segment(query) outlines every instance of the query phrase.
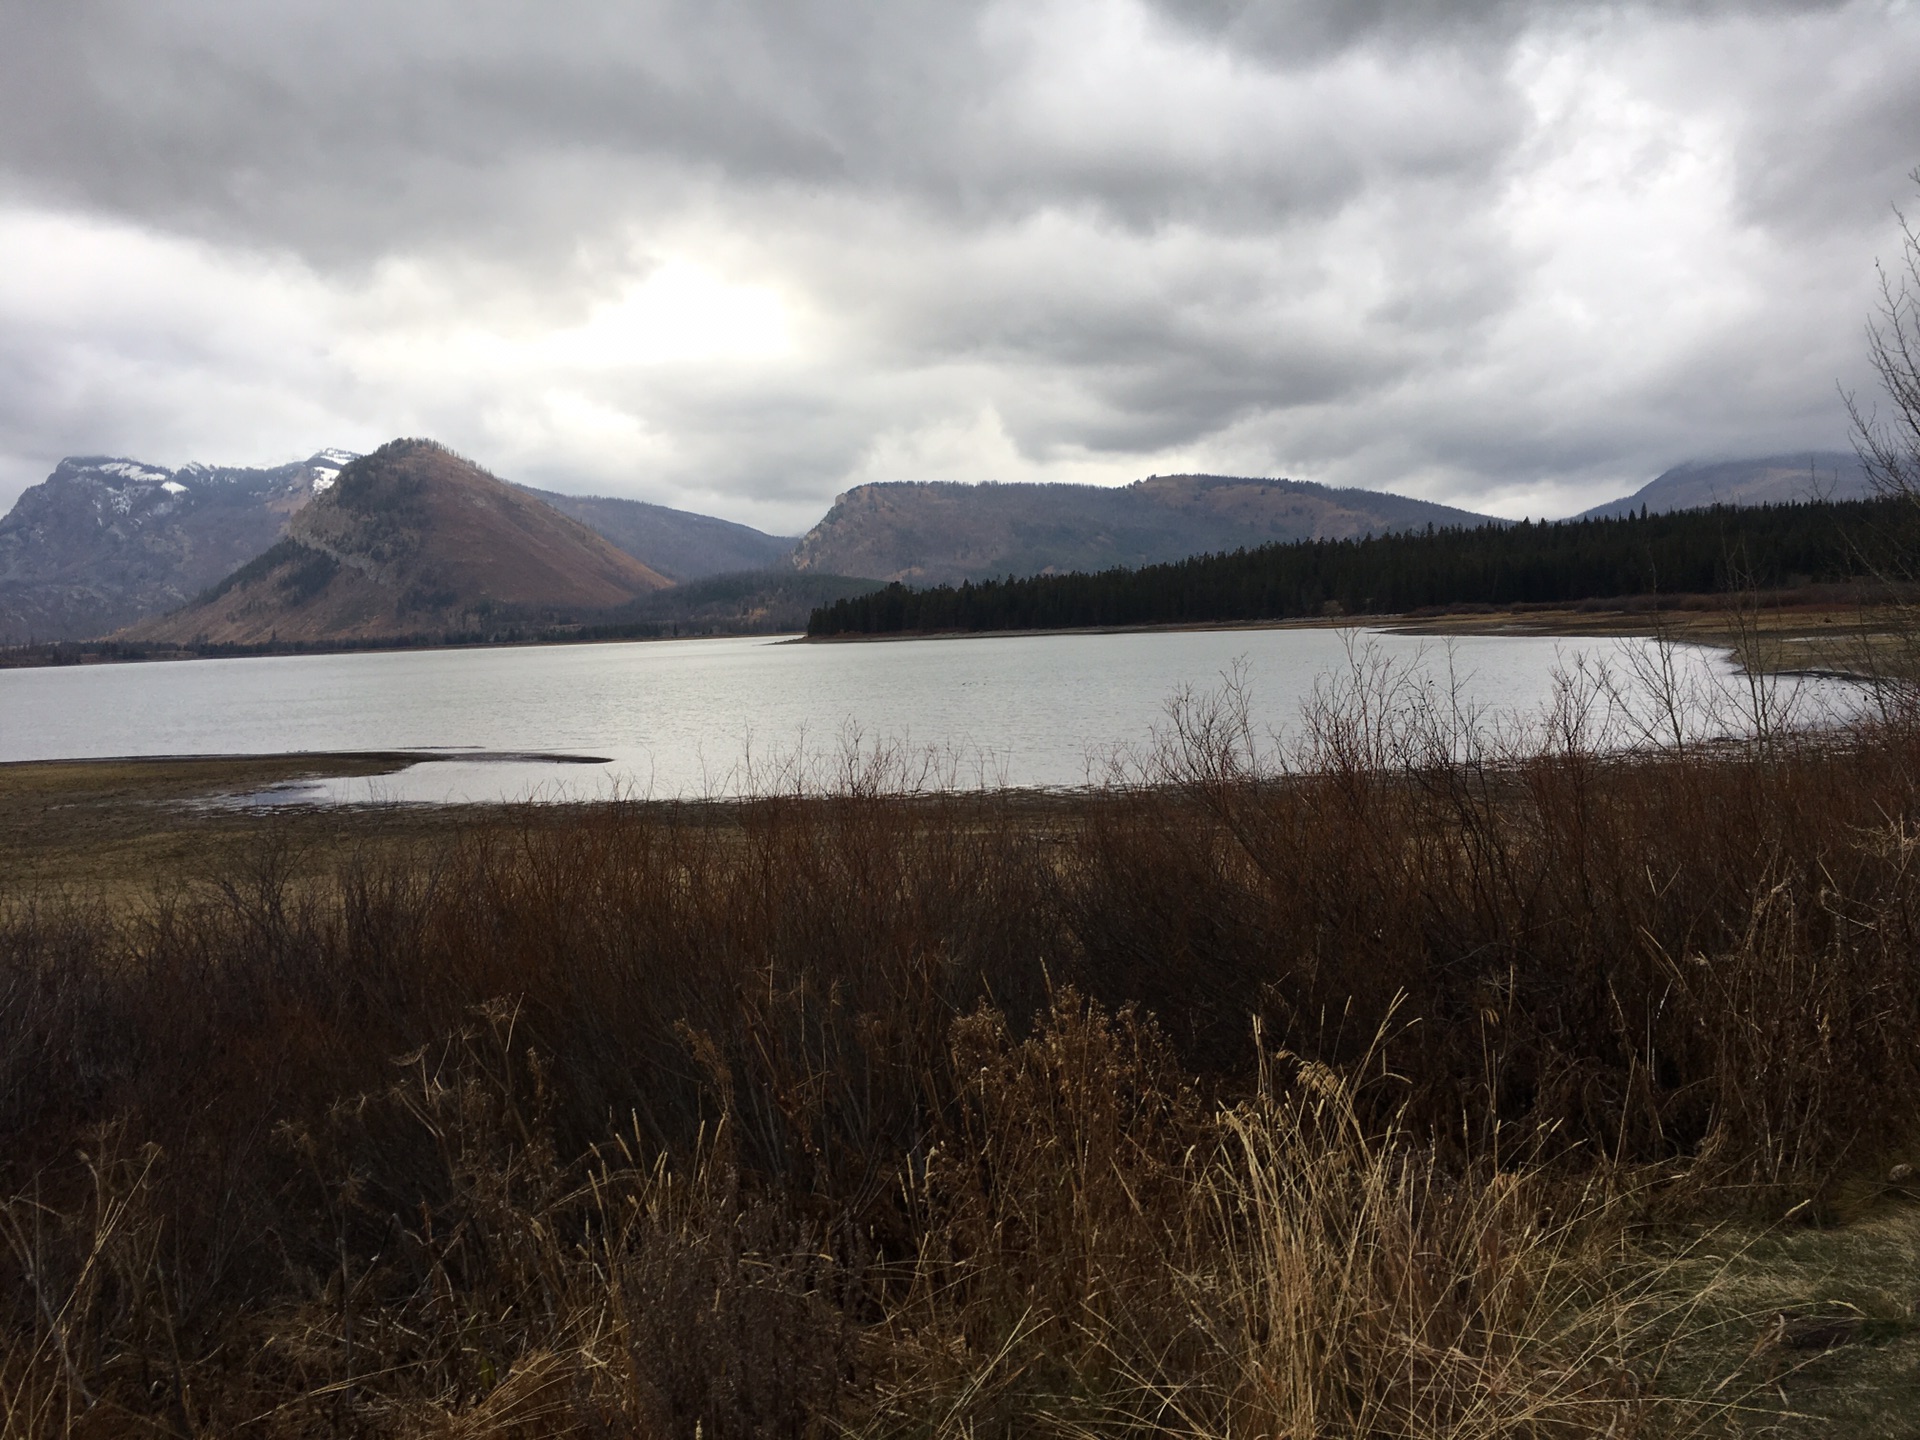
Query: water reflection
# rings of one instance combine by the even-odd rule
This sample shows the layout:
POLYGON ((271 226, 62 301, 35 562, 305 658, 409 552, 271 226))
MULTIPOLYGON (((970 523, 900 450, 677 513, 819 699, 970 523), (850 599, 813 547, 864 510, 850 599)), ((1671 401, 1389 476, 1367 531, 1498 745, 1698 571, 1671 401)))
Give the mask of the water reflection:
POLYGON ((825 645, 782 644, 766 638, 242 659, 0 672, 0 759, 407 750, 434 756, 389 775, 309 781, 247 796, 248 804, 312 804, 693 797, 869 784, 882 774, 917 785, 1079 786, 1138 768, 1179 725, 1179 696, 1203 700, 1232 685, 1249 741, 1267 763, 1286 763, 1304 740, 1303 717, 1336 702, 1392 703, 1403 715, 1493 743, 1550 738, 1556 727, 1587 727, 1583 742, 1616 746, 1750 734, 1758 726, 1830 722, 1858 705, 1856 688, 1824 678, 1748 685, 1722 652, 1645 640, 1482 635, 1444 642, 1380 631, 1275 629, 990 637, 825 645))

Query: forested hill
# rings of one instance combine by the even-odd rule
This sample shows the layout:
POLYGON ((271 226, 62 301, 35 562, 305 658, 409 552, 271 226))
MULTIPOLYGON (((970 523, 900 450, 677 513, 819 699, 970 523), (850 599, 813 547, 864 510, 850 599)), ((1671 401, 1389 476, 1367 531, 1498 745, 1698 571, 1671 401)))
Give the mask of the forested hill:
POLYGON ((1910 502, 1880 499, 1704 510, 1547 523, 1496 524, 1358 539, 1285 543, 1143 567, 913 589, 898 584, 818 608, 811 616, 808 635, 1054 629, 1279 619, 1327 614, 1388 614, 1444 605, 1556 603, 1651 593, 1710 593, 1822 583, 1887 572, 1920 535, 1920 516, 1910 502))

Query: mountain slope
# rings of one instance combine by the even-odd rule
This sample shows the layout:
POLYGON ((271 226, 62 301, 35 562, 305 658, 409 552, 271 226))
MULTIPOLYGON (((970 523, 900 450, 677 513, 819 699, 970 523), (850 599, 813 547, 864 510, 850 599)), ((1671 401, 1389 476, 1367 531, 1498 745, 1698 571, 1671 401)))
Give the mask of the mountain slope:
POLYGON ((191 465, 174 470, 116 457, 69 457, 44 481, 26 490, 0 524, 0 643, 93 637, 181 604, 275 542, 292 516, 331 482, 351 455, 325 450, 303 461, 268 469, 191 465))
POLYGON ((1406 497, 1288 480, 1166 475, 1119 488, 1058 484, 885 483, 861 486, 838 497, 828 515, 801 539, 793 561, 799 569, 928 584, 1004 576, 1131 567, 1279 541, 1322 538, 1356 538, 1369 533, 1485 522, 1486 516, 1406 497))
POLYGON ((365 639, 442 634, 509 620, 553 621, 602 611, 669 584, 664 577, 525 490, 508 484, 428 440, 399 440, 345 466, 335 483, 293 518, 283 539, 182 611, 132 627, 129 639, 239 643, 365 639))
POLYGON ((677 583, 718 575, 761 570, 784 563, 795 548, 797 538, 772 536, 751 527, 708 516, 634 500, 597 496, 572 496, 526 487, 531 494, 602 535, 623 551, 677 583))
MULTIPOLYGON (((189 465, 176 470, 122 457, 68 457, 43 482, 27 489, 0 523, 0 644, 96 637, 177 608, 283 538, 291 518, 356 456, 341 450, 322 450, 306 460, 267 469, 189 465)), ((575 497, 528 489, 529 494, 585 525, 664 578, 675 582, 783 566, 796 542, 724 520, 642 502, 604 497, 575 497)))
POLYGON ((1671 468, 1632 494, 1591 508, 1571 518, 1602 518, 1638 514, 1643 505, 1650 514, 1700 508, 1717 504, 1754 505, 1824 499, 1845 500, 1866 498, 1873 492, 1856 455, 1843 452, 1800 452, 1792 454, 1719 462, 1687 462, 1671 468))

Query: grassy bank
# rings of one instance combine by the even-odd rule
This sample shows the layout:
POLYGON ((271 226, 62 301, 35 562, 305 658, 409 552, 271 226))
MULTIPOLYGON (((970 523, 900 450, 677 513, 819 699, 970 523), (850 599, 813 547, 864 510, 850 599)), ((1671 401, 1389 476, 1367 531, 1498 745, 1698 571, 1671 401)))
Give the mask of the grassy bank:
POLYGON ((1629 1435, 1777 1424, 1810 1433, 1848 1404, 1858 1434, 1890 1433, 1915 1393, 1908 1164, 1920 1129, 1920 888, 1915 875, 1920 732, 1894 713, 1852 735, 1605 757, 1577 742, 1463 751, 1451 723, 1363 684, 1322 696, 1294 774, 1261 767, 1230 697, 1187 705, 1155 765, 1079 798, 896 793, 884 767, 850 770, 839 795, 410 819, 234 816, 228 843, 108 901, 102 875, 10 877, 0 912, 0 1422, 7 1434, 774 1435, 1629 1435))

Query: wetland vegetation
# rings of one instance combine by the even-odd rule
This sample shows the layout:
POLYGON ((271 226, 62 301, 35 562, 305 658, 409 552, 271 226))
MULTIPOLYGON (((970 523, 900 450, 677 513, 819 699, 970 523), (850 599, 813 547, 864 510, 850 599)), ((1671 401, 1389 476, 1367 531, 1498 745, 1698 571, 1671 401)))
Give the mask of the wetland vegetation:
MULTIPOLYGON (((0 903, 0 1425, 6 1434, 1555 1436, 1733 1432, 1898 1434, 1920 1391, 1912 1170, 1920 1128, 1920 726, 1898 691, 1852 730, 1618 753, 1586 738, 1595 692, 1570 682, 1546 739, 1505 744, 1360 663, 1318 696, 1290 753, 1262 754, 1234 689, 1183 701, 1155 758, 1082 794, 914 792, 886 751, 851 757, 833 794, 766 793, 738 802, 262 813, 176 803, 214 781, 204 762, 7 768, 6 889, 0 903)), ((313 761, 253 761, 233 789, 288 776, 313 761)))

